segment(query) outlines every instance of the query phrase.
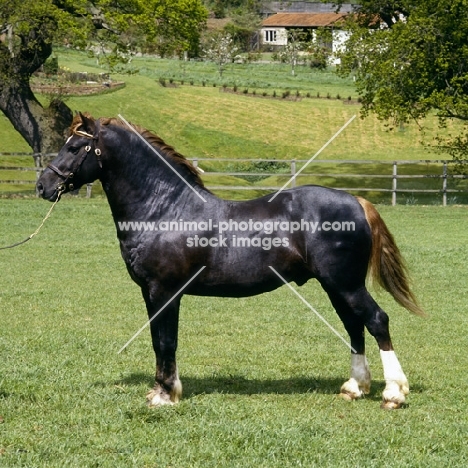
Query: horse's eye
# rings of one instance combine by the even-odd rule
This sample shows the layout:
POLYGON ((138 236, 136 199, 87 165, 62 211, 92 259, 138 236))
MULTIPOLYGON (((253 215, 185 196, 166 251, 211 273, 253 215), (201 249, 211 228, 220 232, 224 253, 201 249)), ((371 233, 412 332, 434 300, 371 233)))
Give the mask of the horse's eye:
POLYGON ((78 147, 70 146, 69 149, 70 152, 76 155, 79 151, 79 148, 78 147))

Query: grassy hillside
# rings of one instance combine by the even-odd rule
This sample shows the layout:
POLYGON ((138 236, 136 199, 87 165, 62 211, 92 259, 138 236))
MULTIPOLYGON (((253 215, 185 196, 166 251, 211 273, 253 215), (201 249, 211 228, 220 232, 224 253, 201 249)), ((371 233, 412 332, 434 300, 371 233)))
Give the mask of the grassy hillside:
MULTIPOLYGON (((213 64, 190 62, 186 65, 178 61, 147 59, 135 59, 135 66, 141 69, 140 76, 118 77, 128 82, 125 89, 113 94, 96 97, 69 99, 71 108, 90 111, 97 116, 122 114, 127 118, 152 129, 186 155, 193 157, 233 157, 288 159, 307 159, 354 114, 359 113, 359 105, 347 105, 336 99, 303 99, 299 102, 243 96, 220 92, 220 86, 200 86, 202 81, 216 81, 217 73, 213 64), (166 88, 159 85, 158 77, 184 75, 197 77, 194 82, 197 86, 192 86, 186 77, 183 87, 166 88)), ((347 131, 321 155, 321 159, 425 159, 438 157, 420 146, 422 135, 414 124, 403 131, 388 132, 383 124, 373 117, 365 120, 357 119, 347 131)), ((223 81, 231 87, 235 81, 239 89, 255 89, 248 82, 267 82, 270 86, 269 97, 275 89, 278 95, 286 89, 300 89, 302 94, 318 92, 322 96, 339 94, 344 97, 353 94, 352 82, 338 79, 332 72, 314 72, 304 68, 294 80, 286 65, 254 64, 247 65, 234 64, 224 74, 223 81)), ((88 58, 78 61, 68 61, 68 67, 88 68, 92 63, 88 58)), ((430 141, 430 132, 425 139, 430 141)), ((61 61, 67 61, 67 55, 61 61)))
MULTIPOLYGON (((330 99, 304 98, 298 102, 277 99, 245 96, 220 92, 221 84, 237 85, 239 90, 268 89, 269 97, 275 89, 278 95, 285 90, 300 90, 301 95, 315 94, 347 97, 353 94, 352 82, 340 80, 331 72, 318 72, 308 69, 300 70, 296 78, 291 77, 287 66, 276 64, 234 64, 225 72, 222 82, 218 80, 214 65, 201 62, 188 62, 136 58, 133 65, 142 72, 137 75, 114 76, 114 79, 126 81, 127 87, 111 94, 68 98, 67 103, 72 109, 90 112, 96 116, 113 116, 120 113, 129 119, 153 130, 187 156, 198 157, 237 157, 288 159, 292 158, 307 159, 353 115, 359 113, 359 105, 344 104, 342 100, 330 99), (181 87, 179 79, 174 78, 177 88, 164 87, 159 84, 159 77, 180 77, 185 75, 186 79, 181 87), (209 81, 218 83, 218 87, 208 86, 209 81), (194 78, 194 86, 190 85, 190 77, 194 78), (257 87, 248 83, 259 83, 257 87), (202 81, 208 83, 203 88, 202 81)), ((420 146, 422 136, 414 124, 402 131, 388 132, 383 124, 372 117, 365 120, 357 119, 341 137, 321 155, 321 159, 425 159, 438 157, 420 146)), ((102 71, 85 55, 62 50, 57 53, 60 65, 75 71, 102 71)), ((28 149, 2 114, 0 122, 1 151, 17 151, 28 149)), ((425 139, 429 141, 433 133, 429 132, 425 139)))
MULTIPOLYGON (((117 80, 125 80, 126 87, 113 93, 82 97, 69 97, 66 102, 72 109, 91 112, 95 117, 121 114, 127 119, 153 130, 187 157, 201 158, 294 159, 308 159, 352 116, 359 113, 360 105, 340 99, 316 98, 317 92, 322 96, 354 96, 352 82, 338 79, 332 72, 318 72, 305 68, 293 79, 287 66, 259 63, 230 65, 221 81, 214 66, 203 62, 185 62, 148 58, 135 58, 133 67, 140 70, 140 74, 113 76, 117 80), (302 99, 295 101, 272 97, 274 90, 279 97, 286 89, 294 96, 298 91, 302 99), (249 91, 249 95, 223 92, 223 85, 249 91), (171 87, 159 84, 162 76, 165 80, 171 87), (260 97, 264 91, 268 97, 260 97), (254 89, 257 97, 251 95, 254 89)), ((358 118, 320 155, 319 160, 375 160, 379 161, 437 159, 440 155, 428 150, 421 142, 432 142, 436 122, 428 120, 426 133, 422 134, 415 124, 390 132, 375 116, 363 120, 358 118)), ((60 65, 75 71, 101 71, 90 58, 83 54, 62 50, 57 53, 60 65)), ((5 117, 0 117, 0 152, 29 150, 5 117)), ((48 96, 41 96, 45 104, 48 96)), ((241 184, 236 178, 235 185, 241 184)))

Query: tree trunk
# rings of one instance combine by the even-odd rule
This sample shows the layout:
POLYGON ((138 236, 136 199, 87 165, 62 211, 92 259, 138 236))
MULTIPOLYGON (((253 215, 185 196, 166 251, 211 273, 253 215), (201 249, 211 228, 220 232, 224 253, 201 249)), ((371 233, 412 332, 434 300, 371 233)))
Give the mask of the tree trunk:
POLYGON ((65 133, 72 121, 73 115, 70 109, 61 101, 57 99, 52 101, 48 108, 44 108, 34 95, 28 83, 11 83, 4 85, 0 93, 0 108, 15 128, 22 136, 32 149, 34 153, 44 153, 57 152, 64 143, 65 133))
POLYGON ((52 52, 52 45, 42 37, 40 29, 32 29, 22 34, 18 34, 15 38, 21 44, 17 51, 13 51, 10 40, 7 45, 0 40, 0 105, 0 109, 26 141, 35 153, 57 152, 63 144, 65 130, 71 124, 73 115, 70 109, 60 100, 54 100, 48 108, 44 108, 34 95, 29 84, 31 75, 45 62, 52 52))

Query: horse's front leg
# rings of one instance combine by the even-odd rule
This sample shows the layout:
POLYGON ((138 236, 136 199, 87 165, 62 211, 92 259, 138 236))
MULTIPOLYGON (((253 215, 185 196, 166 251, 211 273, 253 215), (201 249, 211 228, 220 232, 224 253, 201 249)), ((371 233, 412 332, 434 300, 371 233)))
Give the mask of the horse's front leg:
POLYGON ((180 301, 180 297, 176 298, 172 301, 160 312, 159 311, 166 303, 168 299, 166 294, 159 294, 155 301, 153 294, 143 291, 143 295, 147 306, 148 314, 150 321, 156 313, 158 315, 151 321, 150 326, 153 347, 156 357, 156 370, 154 387, 148 393, 146 397, 148 406, 153 407, 164 405, 171 405, 176 403, 180 400, 182 393, 182 386, 178 376, 176 360, 176 355, 178 335, 178 324, 180 301))

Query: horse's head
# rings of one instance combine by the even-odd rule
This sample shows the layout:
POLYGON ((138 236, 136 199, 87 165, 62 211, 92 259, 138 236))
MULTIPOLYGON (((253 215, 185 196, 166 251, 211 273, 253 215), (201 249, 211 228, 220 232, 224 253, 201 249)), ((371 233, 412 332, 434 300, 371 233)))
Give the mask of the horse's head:
POLYGON ((38 180, 36 185, 38 192, 43 198, 54 201, 62 194, 76 189, 99 178, 101 169, 101 151, 99 147, 99 134, 100 126, 99 122, 80 113, 75 117, 70 131, 70 135, 65 144, 61 149, 56 157, 46 168, 38 180))

